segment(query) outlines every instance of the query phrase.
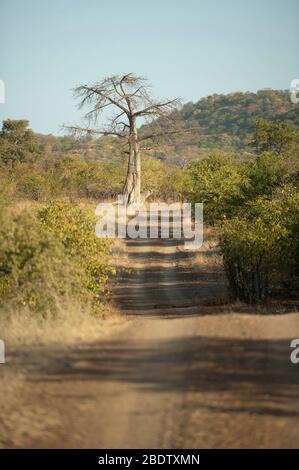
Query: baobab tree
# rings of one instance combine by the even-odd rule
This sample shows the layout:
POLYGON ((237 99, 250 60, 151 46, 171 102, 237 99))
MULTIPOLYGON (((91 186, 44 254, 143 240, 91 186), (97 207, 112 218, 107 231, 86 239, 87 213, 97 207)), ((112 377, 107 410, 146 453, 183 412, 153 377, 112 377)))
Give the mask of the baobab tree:
POLYGON ((80 99, 79 108, 88 107, 85 117, 87 123, 87 127, 65 126, 70 130, 76 133, 98 134, 104 136, 115 136, 125 141, 127 145, 128 161, 127 175, 123 190, 127 204, 140 202, 141 178, 141 167, 140 154, 143 141, 151 141, 168 134, 173 134, 190 130, 178 128, 172 118, 180 103, 178 98, 167 100, 154 100, 150 93, 150 85, 145 78, 130 73, 120 76, 112 76, 99 82, 78 86, 74 92, 75 96, 80 99), (148 132, 138 130, 138 123, 157 121, 157 117, 159 122, 163 123, 154 133, 151 125, 148 132), (101 117, 102 127, 97 127, 101 117))

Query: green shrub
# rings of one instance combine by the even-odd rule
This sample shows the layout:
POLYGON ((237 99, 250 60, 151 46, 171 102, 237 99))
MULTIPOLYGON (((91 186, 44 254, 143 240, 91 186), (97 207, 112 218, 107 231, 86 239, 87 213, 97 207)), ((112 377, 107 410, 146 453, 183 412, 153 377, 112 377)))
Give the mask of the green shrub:
POLYGON ((125 165, 115 162, 105 162, 101 163, 95 162, 87 162, 77 157, 68 157, 51 163, 46 172, 60 195, 72 198, 84 198, 101 199, 114 197, 122 191, 123 182, 125 178, 125 165))
POLYGON ((161 186, 160 195, 162 199, 174 201, 181 200, 186 200, 186 194, 190 195, 189 194, 189 189, 191 186, 191 181, 189 173, 178 168, 169 168, 165 175, 161 186))
POLYGON ((269 201, 265 198, 260 198, 247 205, 242 218, 233 218, 222 225, 220 243, 225 268, 233 297, 249 303, 264 302, 272 293, 295 291, 296 278, 299 258, 298 240, 299 194, 293 187, 289 186, 280 189, 277 193, 275 199, 269 201))
POLYGON ((270 152, 276 154, 286 153, 294 148, 295 145, 298 140, 298 131, 287 122, 277 121, 271 121, 263 119, 258 119, 255 123, 255 130, 254 139, 251 145, 255 148, 256 153, 270 152))
POLYGON ((99 299, 99 294, 103 289, 108 279, 109 275, 114 272, 109 263, 109 257, 111 240, 104 238, 97 238, 95 235, 95 227, 96 219, 91 209, 74 204, 57 201, 40 210, 39 213, 39 218, 43 225, 63 244, 66 254, 76 261, 84 270, 85 276, 82 281, 83 287, 87 289, 92 295, 95 301, 99 299))
POLYGON ((20 214, 12 214, 4 210, 0 212, 0 302, 2 306, 9 306, 23 307, 43 315, 55 315, 63 304, 70 300, 96 307, 100 302, 100 294, 103 290, 109 275, 113 271, 109 265, 109 253, 110 241, 106 239, 97 239, 94 234, 95 221, 90 210, 85 208, 56 202, 40 210, 37 216, 31 211, 24 212, 20 214))
POLYGON ((27 213, 11 216, 5 214, 1 215, 0 240, 0 296, 2 304, 11 304, 17 306, 27 307, 32 310, 41 312, 45 314, 55 314, 57 300, 80 293, 81 285, 81 279, 85 272, 70 258, 66 257, 63 245, 55 236, 44 228, 31 213, 27 213))
POLYGON ((123 185, 125 180, 126 170, 125 162, 120 163, 116 162, 108 162, 98 163, 94 162, 89 164, 89 170, 85 188, 85 196, 89 198, 100 200, 108 198, 116 198, 118 194, 122 194, 123 185))
POLYGON ((150 190, 153 196, 165 200, 173 200, 177 201, 182 199, 189 183, 189 175, 184 171, 178 168, 173 167, 169 167, 157 160, 152 158, 145 158, 142 162, 142 191, 146 191, 150 190))
POLYGON ((11 203, 15 196, 16 188, 15 182, 9 171, 7 171, 7 169, 0 166, 0 211, 11 203))
POLYGON ((248 162, 246 166, 246 175, 248 179, 248 185, 243 188, 244 194, 244 198, 247 200, 251 200, 263 195, 270 197, 277 187, 283 184, 286 173, 284 162, 285 158, 283 155, 271 153, 267 152, 257 157, 252 161, 248 162))
POLYGON ((151 158, 143 158, 141 163, 142 177, 142 192, 151 191, 155 197, 160 197, 161 193, 161 188, 162 188, 166 173, 166 169, 164 165, 159 160, 151 158))
POLYGON ((35 201, 46 201, 50 199, 55 196, 57 191, 54 188, 54 184, 50 181, 48 173, 43 170, 39 165, 35 164, 20 163, 16 164, 13 172, 13 176, 15 180, 16 192, 17 196, 22 199, 27 199, 35 201))
POLYGON ((248 180, 243 169, 243 165, 231 156, 223 154, 211 154, 207 159, 192 163, 188 170, 191 182, 188 195, 188 188, 186 194, 193 203, 200 202, 204 204, 204 218, 207 223, 215 224, 217 222, 233 215, 234 211, 244 202, 244 189, 248 184, 248 180))
POLYGON ((43 148, 38 144, 36 136, 31 129, 28 128, 30 122, 26 120, 14 120, 8 119, 3 121, 2 128, 0 132, 0 162, 12 168, 17 162, 32 162, 40 159, 43 148))

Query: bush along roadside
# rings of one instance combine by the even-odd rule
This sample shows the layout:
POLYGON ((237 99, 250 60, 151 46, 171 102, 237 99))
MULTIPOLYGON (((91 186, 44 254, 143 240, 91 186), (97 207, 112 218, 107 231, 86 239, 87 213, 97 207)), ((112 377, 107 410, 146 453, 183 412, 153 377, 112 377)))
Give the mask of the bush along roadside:
POLYGON ((31 210, 20 214, 12 214, 7 210, 2 210, 0 214, 1 221, 0 228, 0 281, 1 307, 9 307, 22 308, 45 316, 56 315, 61 305, 68 300, 78 301, 83 305, 90 304, 96 312, 100 304, 100 295, 113 271, 109 263, 111 243, 109 239, 99 239, 95 237, 94 229, 95 221, 91 209, 74 204, 70 204, 63 202, 54 202, 35 213, 31 210))
POLYGON ((228 279, 231 293, 233 298, 237 298, 247 303, 258 303, 266 301, 270 296, 285 295, 292 296, 296 290, 298 272, 299 250, 298 243, 299 195, 295 188, 289 185, 279 189, 271 201, 262 197, 253 201, 245 207, 241 216, 235 217, 223 223, 220 230, 220 246, 223 257, 224 266, 228 279))

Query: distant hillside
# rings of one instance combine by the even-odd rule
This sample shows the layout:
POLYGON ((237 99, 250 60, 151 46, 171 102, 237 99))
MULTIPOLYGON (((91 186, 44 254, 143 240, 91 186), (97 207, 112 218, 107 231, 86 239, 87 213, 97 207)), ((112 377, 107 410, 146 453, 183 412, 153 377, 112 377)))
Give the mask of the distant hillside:
MULTIPOLYGON (((251 151, 248 143, 252 140, 255 120, 259 118, 270 120, 281 120, 288 121, 299 129, 299 106, 291 103, 288 91, 262 90, 255 93, 244 93, 238 92, 225 95, 219 95, 215 94, 201 99, 195 103, 190 102, 184 105, 178 114, 178 119, 183 127, 200 127, 202 131, 167 137, 164 141, 160 141, 149 152, 142 151, 146 154, 164 161, 182 166, 195 158, 201 158, 210 150, 220 149, 226 151, 237 151, 242 152, 251 151)), ((96 139, 89 137, 78 140, 71 136, 57 137, 51 135, 47 136, 39 135, 39 142, 45 146, 48 154, 60 158, 64 155, 81 156, 86 160, 115 161, 121 161, 126 155, 126 149, 122 141, 113 137, 107 137, 96 139)), ((143 126, 140 132, 147 131, 151 128, 156 131, 156 122, 143 126)))
POLYGON ((247 92, 245 93, 238 92, 225 95, 219 95, 215 94, 202 99, 195 103, 192 102, 185 104, 180 112, 181 119, 187 127, 200 126, 203 128, 201 142, 202 148, 245 148, 252 137, 254 121, 259 118, 270 120, 279 120, 288 121, 299 129, 299 106, 291 103, 290 99, 290 95, 288 91, 269 90, 260 90, 256 93, 247 92))

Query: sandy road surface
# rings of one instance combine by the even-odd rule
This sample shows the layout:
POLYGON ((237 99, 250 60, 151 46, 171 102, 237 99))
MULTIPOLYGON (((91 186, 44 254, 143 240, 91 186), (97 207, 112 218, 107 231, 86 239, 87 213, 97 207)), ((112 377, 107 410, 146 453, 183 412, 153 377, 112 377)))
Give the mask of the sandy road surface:
POLYGON ((16 350, 10 352, 6 366, 0 369, 2 384, 0 427, 0 447, 93 447, 98 448, 253 447, 299 447, 299 367, 290 363, 290 340, 299 336, 299 315, 295 313, 265 316, 236 306, 230 309, 213 305, 225 297, 225 287, 222 274, 208 261, 213 254, 211 249, 203 252, 202 264, 195 269, 191 267, 192 257, 181 249, 179 242, 171 240, 141 240, 128 242, 129 261, 132 271, 124 274, 115 287, 115 303, 128 316, 122 328, 92 343, 82 343, 66 348, 53 347, 16 350))

